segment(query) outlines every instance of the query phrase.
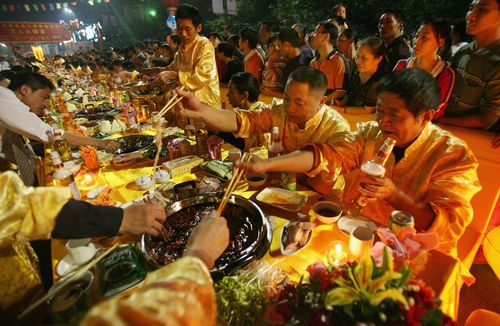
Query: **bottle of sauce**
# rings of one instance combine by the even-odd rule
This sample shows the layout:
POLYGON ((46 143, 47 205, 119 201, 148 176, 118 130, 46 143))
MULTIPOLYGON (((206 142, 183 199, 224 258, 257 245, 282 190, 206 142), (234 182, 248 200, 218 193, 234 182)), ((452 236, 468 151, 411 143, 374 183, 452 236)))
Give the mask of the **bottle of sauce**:
MULTIPOLYGON (((280 130, 278 126, 273 126, 271 137, 272 141, 271 145, 268 150, 268 158, 276 157, 282 155, 284 151, 280 130)), ((274 172, 269 174, 270 181, 271 185, 276 186, 280 186, 281 182, 281 174, 278 172, 274 172)))
POLYGON ((63 163, 57 151, 51 151, 51 157, 54 171, 52 175, 53 183, 54 186, 65 187, 69 187, 71 192, 74 199, 79 200, 81 199, 81 196, 77 186, 72 172, 65 168, 63 163))
POLYGON ((55 137, 54 139, 53 148, 57 151, 60 156, 60 157, 63 162, 71 160, 71 153, 70 151, 68 142, 64 139, 62 135, 62 131, 59 129, 55 129, 54 133, 55 137))

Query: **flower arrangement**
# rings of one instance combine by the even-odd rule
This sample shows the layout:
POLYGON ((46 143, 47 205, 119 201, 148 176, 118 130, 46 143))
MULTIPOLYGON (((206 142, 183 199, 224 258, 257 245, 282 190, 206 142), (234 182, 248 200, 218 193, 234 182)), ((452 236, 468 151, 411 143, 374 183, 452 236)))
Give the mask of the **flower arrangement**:
POLYGON ((453 321, 439 310, 440 301, 435 296, 433 291, 419 280, 410 280, 411 270, 407 267, 403 266, 399 272, 394 270, 390 249, 384 248, 382 264, 379 268, 369 254, 365 255, 357 262, 352 261, 338 267, 327 267, 321 263, 310 265, 307 270, 310 276, 306 282, 303 277, 297 285, 287 285, 279 294, 278 298, 270 305, 265 314, 270 325, 449 325, 453 325, 453 321))

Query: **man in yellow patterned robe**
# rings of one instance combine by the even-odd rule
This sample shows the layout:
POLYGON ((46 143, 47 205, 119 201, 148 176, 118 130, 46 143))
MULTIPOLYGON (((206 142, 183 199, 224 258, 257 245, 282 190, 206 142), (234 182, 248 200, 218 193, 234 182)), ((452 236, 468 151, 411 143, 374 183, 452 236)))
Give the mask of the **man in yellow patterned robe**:
MULTIPOLYGON (((273 127, 279 127, 285 152, 290 152, 304 146, 309 143, 332 143, 338 140, 349 128, 349 124, 338 112, 324 104, 325 99, 324 95, 327 85, 326 77, 323 73, 316 69, 308 67, 300 67, 291 74, 286 86, 283 100, 274 101, 269 108, 258 111, 228 110, 212 112, 210 108, 200 103, 192 94, 178 90, 179 94, 184 96, 183 107, 177 112, 186 117, 202 120, 208 129, 215 131, 232 132, 236 137, 247 138, 256 134, 270 133, 273 127)), ((309 184, 321 193, 330 194, 333 184, 338 174, 339 170, 334 169, 320 173, 314 178, 308 179, 309 184)))
POLYGON ((457 241, 473 218, 471 199, 481 189, 476 171, 478 164, 472 152, 462 140, 431 123, 435 109, 439 104, 439 97, 436 83, 432 80, 432 76, 417 68, 412 68, 386 76, 381 81, 378 87, 376 122, 360 123, 356 132, 344 135, 341 140, 331 145, 317 144, 309 145, 303 150, 266 161, 254 158, 247 168, 256 172, 277 171, 306 172, 311 177, 322 171, 341 168, 343 174, 358 171, 362 163, 375 157, 380 146, 388 136, 396 140, 396 145, 386 165, 386 173, 383 178, 362 176, 355 187, 370 200, 362 214, 383 225, 387 225, 390 212, 394 210, 403 210, 414 216, 417 231, 437 232, 440 241, 438 249, 457 258, 457 241))
POLYGON ((221 100, 218 75, 215 58, 215 51, 210 41, 205 37, 199 36, 198 33, 202 31, 201 16, 198 9, 188 4, 183 4, 177 8, 176 14, 177 32, 181 38, 181 43, 177 53, 171 65, 167 67, 167 71, 160 73, 158 78, 164 81, 174 80, 178 80, 185 89, 194 93, 199 100, 213 108, 221 109, 221 100))

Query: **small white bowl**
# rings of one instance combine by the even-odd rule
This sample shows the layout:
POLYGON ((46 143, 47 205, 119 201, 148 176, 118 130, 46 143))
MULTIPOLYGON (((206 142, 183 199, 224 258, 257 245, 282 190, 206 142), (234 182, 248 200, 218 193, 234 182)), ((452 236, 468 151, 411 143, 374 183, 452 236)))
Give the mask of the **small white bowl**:
POLYGON ((79 160, 70 160, 63 163, 64 167, 70 171, 74 174, 78 173, 81 168, 81 166, 82 162, 79 160))
POLYGON ((160 169, 159 169, 154 172, 154 175, 156 183, 158 183, 162 184, 167 183, 170 179, 170 173, 167 171, 160 169))
POLYGON ((142 190, 146 190, 150 188, 154 185, 154 181, 152 177, 148 175, 144 175, 137 178, 136 178, 135 182, 138 187, 142 190))
POLYGON ((313 205, 312 209, 314 217, 324 224, 332 224, 338 221, 342 214, 342 210, 340 206, 334 202, 326 201, 320 201, 313 205))
POLYGON ((249 186, 253 188, 257 188, 263 186, 267 181, 268 175, 264 173, 247 173, 246 178, 249 186))

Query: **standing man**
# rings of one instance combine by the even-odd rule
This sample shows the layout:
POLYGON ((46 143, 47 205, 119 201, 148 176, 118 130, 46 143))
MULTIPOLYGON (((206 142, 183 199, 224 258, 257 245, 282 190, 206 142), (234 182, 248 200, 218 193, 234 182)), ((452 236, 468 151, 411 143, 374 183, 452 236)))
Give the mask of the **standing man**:
POLYGON ((398 61, 402 59, 405 59, 411 56, 411 50, 404 37, 404 16, 402 12, 398 10, 389 10, 384 11, 380 18, 378 27, 380 35, 386 46, 386 54, 389 64, 389 71, 392 71, 398 61))
POLYGON ((302 58, 301 60, 307 64, 312 60, 314 56, 314 52, 307 42, 306 41, 306 30, 304 25, 300 23, 297 23, 292 26, 292 30, 294 30, 298 35, 300 42, 301 46, 300 47, 300 54, 302 58))
POLYGON ((337 51, 335 47, 338 36, 338 30, 336 26, 328 22, 322 22, 317 25, 311 39, 311 44, 314 49, 317 50, 318 54, 311 62, 309 65, 321 71, 326 75, 328 82, 328 87, 326 92, 327 98, 327 103, 335 103, 335 100, 344 96, 346 87, 344 84, 348 82, 349 78, 349 61, 341 54, 337 51))
POLYGON ((449 106, 445 112, 445 116, 438 121, 447 124, 471 128, 483 128, 500 134, 500 9, 498 0, 473 0, 466 16, 466 32, 474 37, 474 41, 460 48, 453 58, 452 65, 456 72, 456 78, 449 106))
POLYGON ((265 58, 257 51, 257 47, 259 39, 258 32, 253 28, 249 26, 246 26, 240 30, 239 48, 244 52, 245 56, 243 63, 244 63, 244 71, 252 74, 259 81, 259 85, 262 81, 262 70, 263 72, 265 58))
POLYGON ((178 80, 183 87, 192 92, 203 102, 212 107, 217 108, 221 108, 221 101, 219 83, 215 57, 215 51, 210 41, 206 38, 198 35, 202 29, 202 19, 198 9, 191 5, 187 4, 183 4, 178 7, 176 14, 177 33, 180 35, 181 43, 177 53, 172 64, 166 68, 169 70, 160 73, 157 78, 164 81, 173 80, 178 80))
POLYGON ((264 21, 260 26, 259 33, 258 31, 261 48, 262 47, 264 49, 266 56, 269 55, 267 47, 268 41, 270 37, 274 34, 279 32, 280 28, 278 22, 274 21, 264 21))

